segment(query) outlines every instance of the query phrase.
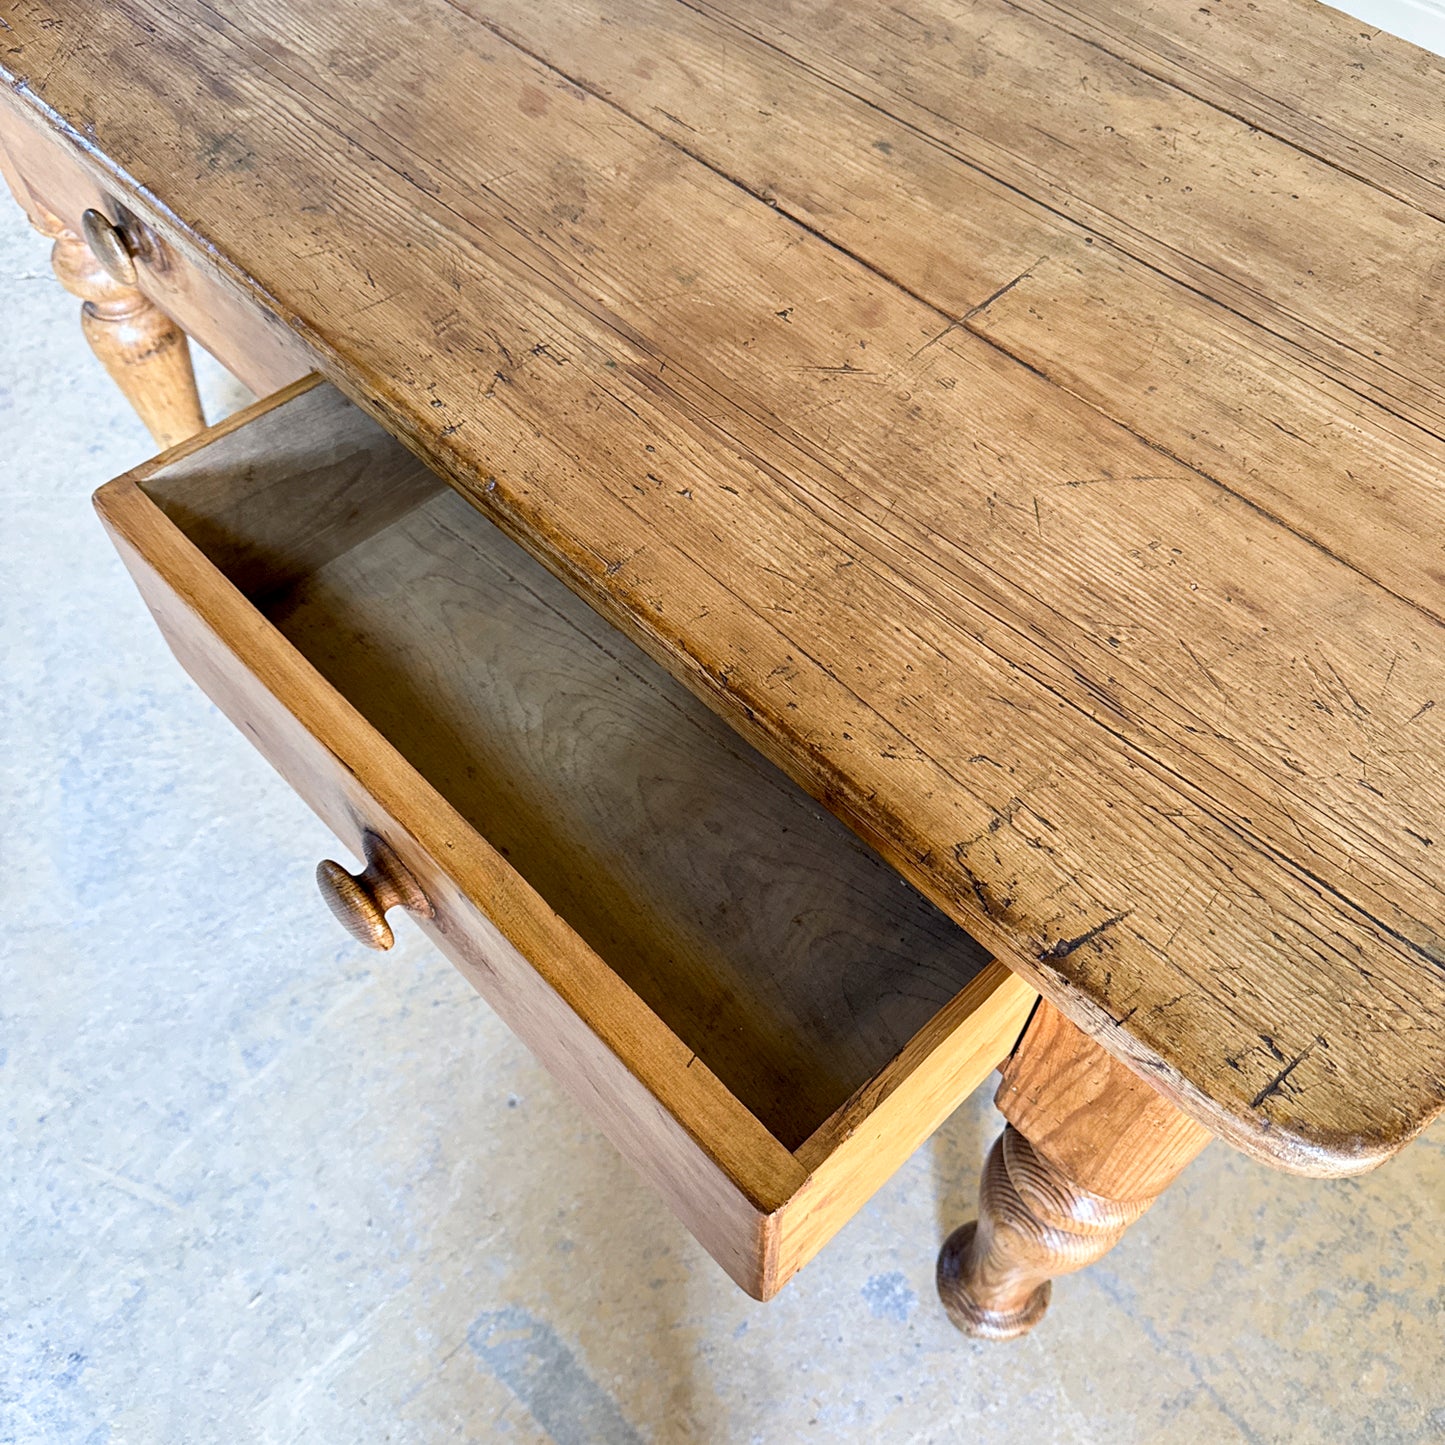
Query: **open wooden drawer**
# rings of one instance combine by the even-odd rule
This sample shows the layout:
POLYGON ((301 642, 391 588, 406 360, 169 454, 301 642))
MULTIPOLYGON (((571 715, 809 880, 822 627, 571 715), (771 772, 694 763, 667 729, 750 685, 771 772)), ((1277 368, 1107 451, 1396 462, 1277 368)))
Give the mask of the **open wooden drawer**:
POLYGON ((1035 996, 684 689, 336 391, 309 378, 100 490, 96 505, 179 661, 356 854, 375 864, 361 888, 339 878, 359 934, 386 934, 376 905, 411 898, 421 925, 742 1287, 766 1299, 807 1261, 1014 1046, 1035 996), (388 849, 407 878, 386 875, 388 849))

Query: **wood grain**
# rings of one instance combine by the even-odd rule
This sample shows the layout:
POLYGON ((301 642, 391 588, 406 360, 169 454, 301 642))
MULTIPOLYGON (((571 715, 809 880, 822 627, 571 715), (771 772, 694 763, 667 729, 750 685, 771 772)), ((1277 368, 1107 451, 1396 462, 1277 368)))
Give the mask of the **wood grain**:
POLYGON ((762 1223, 804 1182, 802 1168, 729 1094, 692 1054, 483 840, 273 631, 131 481, 111 485, 98 499, 106 524, 179 662, 358 856, 367 828, 385 836, 436 910, 432 937, 502 1017, 745 1289, 759 1287, 762 1223), (485 914, 472 900, 486 898, 485 914))
MULTIPOLYGON (((328 562, 266 607, 284 635, 529 882, 787 1147, 794 1148, 879 1071, 975 977, 988 959, 977 945, 653 663, 453 492, 446 488, 328 562)), ((292 428, 313 430, 293 414, 292 428)))
POLYGON ((87 208, 114 209, 121 194, 126 198, 119 208, 150 243, 139 258, 137 285, 143 293, 259 396, 268 395, 314 370, 315 363, 295 336, 251 294, 225 275, 205 247, 196 247, 188 231, 158 206, 154 196, 143 195, 114 176, 104 157, 70 144, 8 90, 0 89, 0 167, 12 192, 40 230, 47 230, 43 217, 56 217, 68 229, 79 233, 81 216, 87 208))
MULTIPOLYGON (((1361 392, 1353 373, 1326 379, 1308 347, 1210 285, 1183 284, 1104 221, 1062 211, 1014 177, 995 176, 949 117, 979 103, 978 76, 999 17, 987 8, 939 21, 932 46, 909 46, 902 31, 927 25, 929 10, 915 5, 889 30, 849 16, 845 38, 809 26, 806 5, 791 24, 787 7, 698 10, 666 0, 573 0, 519 9, 479 0, 460 0, 481 21, 545 57, 560 71, 937 307, 941 317, 984 337, 1438 618, 1445 562, 1445 441, 1361 392), (865 95, 852 72, 864 62, 860 24, 875 42, 865 95), (966 92, 947 83, 951 63, 971 70, 966 92)), ((1445 62, 1384 35, 1368 41, 1343 16, 1300 26, 1294 5, 1145 9, 1097 4, 1113 18, 1079 32, 1091 45, 1108 44, 1187 92, 1204 78, 1221 107, 1247 107, 1256 124, 1322 147, 1317 166, 1371 178, 1437 219, 1445 212, 1440 163, 1429 153, 1445 62)), ((1175 147, 1158 142, 1152 155, 1132 144, 1133 192, 1179 188, 1205 211, 1251 209, 1250 226, 1275 214, 1282 197, 1249 189, 1241 202, 1235 171, 1206 150, 1184 177, 1175 147)), ((1400 268, 1395 241, 1358 241, 1386 259, 1371 288, 1333 286, 1339 301, 1373 311, 1385 285, 1405 327, 1437 282, 1431 220, 1416 218, 1425 270, 1400 268)), ((1336 175, 1332 192, 1292 191, 1287 201, 1311 210, 1301 236, 1338 231, 1337 215, 1382 203, 1368 188, 1336 175)), ((1128 91, 1095 102, 1116 139, 1125 120, 1139 126, 1128 91)), ((1427 380, 1442 356, 1434 326, 1409 338, 1427 380)), ((1076 11, 1040 1, 1033 29, 1077 25, 1076 11)), ((1309 264, 1293 273, 1294 291, 1330 286, 1309 264)), ((1229 134, 1242 131, 1231 110, 1212 119, 1229 134)), ((1186 238, 1172 232, 1158 243, 1173 258, 1186 238)), ((1110 76, 1122 87, 1132 67, 1111 60, 1110 76)), ((989 98, 996 111, 1013 103, 1002 92, 989 98)), ((1099 187, 1111 199, 1123 183, 1099 187)))
POLYGON ((776 1219, 776 1269, 780 1284, 805 1265, 982 1082, 1018 1039, 1038 998, 1033 989, 995 962, 932 1019, 886 1068, 865 1084, 794 1153, 809 1178, 776 1219))
POLYGON ((1031 1331, 1049 1307, 1052 1279, 1092 1264, 1108 1252, 1209 1142, 1211 1135, 1106 1054, 1042 999, 1008 1062, 996 1101, 1009 1122, 988 1156, 980 1186, 978 1219, 952 1232, 939 1253, 937 1287, 951 1319, 963 1332, 980 1339, 1007 1340, 1031 1331))
POLYGON ((217 465, 217 450, 208 444, 180 449, 146 479, 147 494, 242 593, 261 603, 269 602, 444 490, 443 482, 407 452, 350 419, 335 394, 309 375, 241 413, 224 433, 224 465, 217 465))
POLYGON ((1045 1000, 1040 1002, 1015 1050, 1004 1063, 995 1103, 1037 1153, 1055 1163, 1072 1182, 1095 1194, 1117 1200, 1136 1200, 1157 1195, 1207 1144, 1211 1136, 1123 1066, 1105 1054, 1045 1000))
POLYGON ((1080 1188, 1049 1160, 1038 1154, 1014 1125, 1008 1125, 987 1156, 980 1186, 979 1217, 950 1234, 940 1251, 936 1271, 937 1290, 951 1320, 965 1335, 998 1342, 1019 1337, 1036 1327, 1050 1304, 1053 1279, 1098 1262, 1154 1201, 1151 1197, 1117 1201, 1080 1188))
POLYGON ((80 324, 90 348, 162 449, 178 444, 202 430, 204 420, 186 336, 173 321, 133 285, 117 279, 106 270, 87 241, 52 216, 41 217, 46 232, 54 241, 50 260, 56 278, 65 289, 82 301, 80 324))
POLYGON ((1443 58, 1338 10, 1293 4, 1258 5, 1248 0, 1211 0, 1210 5, 1186 6, 1123 0, 1022 0, 1022 6, 1159 78, 1440 219, 1445 220, 1445 121, 1439 102, 1443 58))
MULTIPOLYGON (((1437 217, 1131 63, 1061 24, 1002 0, 983 0, 962 10, 944 0, 918 0, 894 23, 880 23, 876 11, 832 0, 699 0, 700 7, 761 38, 883 111, 896 116, 996 182, 1186 288, 1223 303, 1298 346, 1317 367, 1366 391, 1406 417, 1436 429, 1445 417, 1445 391, 1427 363, 1445 349, 1437 217)), ((1313 17, 1303 0, 1277 0, 1279 29, 1289 19, 1308 31, 1313 17)), ((1352 78, 1348 53, 1339 53, 1329 69, 1345 88, 1352 78)), ((1433 109, 1417 102, 1424 137, 1431 133, 1433 109)), ((1421 70, 1445 76, 1445 60, 1426 57, 1421 70)))
POLYGON ((385 915, 393 908, 403 908, 421 917, 432 918, 435 912, 412 876, 380 836, 370 832, 361 840, 365 869, 355 874, 328 858, 317 865, 315 876, 320 893, 335 917, 358 942, 375 950, 388 950, 394 945, 394 935, 385 915))
MULTIPOLYGON (((220 15, 194 0, 126 2, 10 9, 9 79, 206 231, 204 241, 305 337, 349 391, 885 854, 934 900, 1134 1068, 1240 1147, 1305 1173, 1366 1169, 1409 1140, 1441 1106, 1445 913, 1435 847, 1445 658, 1437 624, 1353 558, 1344 560, 1001 352, 896 276, 909 249, 880 224, 884 260, 857 259, 453 7, 285 6, 250 0, 220 15), (276 196, 327 198, 300 217, 276 196)), ((873 77, 865 103, 884 118, 904 77, 917 95, 900 119, 935 146, 943 124, 961 159, 1019 197, 1016 214, 1061 218, 1182 287, 1208 289, 1337 382, 1417 423, 1436 409, 1433 219, 1270 137, 1020 11, 985 5, 979 42, 858 31, 864 12, 789 5, 745 16, 825 64, 873 77), (1192 191, 1149 192, 1140 179, 1175 161, 1192 191), (1030 83, 1052 110, 1036 136, 1023 123, 1030 83), (961 65, 982 53, 988 72, 962 83, 961 65)), ((976 306, 1018 278, 975 271, 958 248, 976 306)), ((872 143, 846 128, 815 160, 872 143)))
POLYGON ((761 1299, 777 1292, 1012 1047, 1036 996, 937 914, 714 719, 455 496, 404 475, 420 464, 328 387, 302 383, 100 491, 96 505, 180 662, 353 851, 375 869, 382 845, 392 850, 385 901, 410 902, 435 940, 735 1279, 761 1299), (264 549, 247 542, 274 536, 273 504, 281 502, 299 533, 323 537, 310 577, 296 577, 297 547, 275 553, 281 590, 259 575, 264 549), (359 579, 409 561, 423 601, 400 628, 359 579), (315 658, 304 657, 192 540, 213 543, 315 658), (395 486, 369 528, 355 515, 369 459, 395 486), (283 500, 258 443, 270 436, 295 469, 296 484, 283 500), (780 1132, 814 1132, 795 1157, 738 1096, 758 1098, 780 1132), (357 607, 312 637, 327 596, 345 590, 357 607), (461 707, 450 674, 463 643, 461 707), (591 689, 595 698, 578 728, 576 698, 591 689), (439 524, 453 529, 452 550, 434 545, 439 524), (410 675, 398 705, 383 684, 410 675), (713 935, 699 939, 698 909, 708 909, 713 935), (397 516, 393 496, 410 495, 413 512, 397 516), (829 1120, 820 1116, 849 1088, 853 1092, 829 1120), (529 737, 488 736, 525 723, 529 737), (647 751, 640 763, 617 738, 647 751), (619 949, 605 960, 592 942, 619 949))

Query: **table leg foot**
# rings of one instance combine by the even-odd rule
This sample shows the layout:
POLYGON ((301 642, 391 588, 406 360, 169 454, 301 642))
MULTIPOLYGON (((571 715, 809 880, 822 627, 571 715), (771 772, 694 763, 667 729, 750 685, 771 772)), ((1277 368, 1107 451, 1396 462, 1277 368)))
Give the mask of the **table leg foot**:
POLYGON ((949 1318, 958 1329, 973 1338, 991 1341, 1011 1340, 1027 1333, 1037 1324, 1047 1310, 1051 1296, 1051 1281, 1045 1280, 1025 1296, 1021 1305, 1003 1308, 981 1302, 969 1286, 979 1273, 977 1246, 978 1221, 970 1221, 949 1234, 939 1254, 936 1275, 937 1289, 949 1318))
POLYGON ((980 1218, 951 1233, 940 1253, 937 1270, 938 1292, 952 1322, 975 1339, 1006 1340, 1025 1334, 1044 1316, 1051 1298, 1051 1279, 1084 1267, 1106 1254, 1153 1200, 1112 1201, 1076 1186, 1036 1153, 1019 1132, 1009 1125, 990 1151, 980 1187, 980 1218))
POLYGON ((1006 1340, 1026 1334, 1049 1308, 1052 1278, 1079 1270, 1105 1255, 1209 1140, 1209 1134, 1045 1004, 1041 1003, 1014 1055, 1006 1062, 996 1102, 1010 1121, 990 1151, 981 1179, 978 1220, 952 1232, 942 1248, 937 1265, 937 1290, 951 1321, 964 1333, 979 1339, 1006 1340))

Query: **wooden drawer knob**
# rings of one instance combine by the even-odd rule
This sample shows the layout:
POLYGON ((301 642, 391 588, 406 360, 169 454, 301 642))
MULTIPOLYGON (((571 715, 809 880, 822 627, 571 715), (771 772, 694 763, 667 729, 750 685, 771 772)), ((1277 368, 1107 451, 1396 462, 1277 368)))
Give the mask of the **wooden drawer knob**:
POLYGON ((137 277, 136 262, 121 231, 100 211, 92 208, 84 211, 81 218, 82 231, 89 248, 102 269, 117 283, 129 286, 135 285, 137 277))
POLYGON ((378 835, 368 832, 362 841, 367 867, 355 876, 333 860, 323 860, 316 869, 317 884, 332 913, 355 939, 369 948, 384 950, 392 948, 395 937, 384 915, 393 907, 401 906, 422 917, 434 917, 433 908, 416 881, 386 843, 378 835))

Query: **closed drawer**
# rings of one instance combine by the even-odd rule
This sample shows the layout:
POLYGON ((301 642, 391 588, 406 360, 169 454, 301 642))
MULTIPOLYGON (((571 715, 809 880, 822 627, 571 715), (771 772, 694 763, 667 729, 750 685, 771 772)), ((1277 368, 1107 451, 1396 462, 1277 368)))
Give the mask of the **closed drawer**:
POLYGON ((315 364, 300 341, 226 276, 176 218, 168 217, 115 178, 108 176, 62 133, 50 129, 16 97, 0 93, 0 167, 18 201, 41 231, 53 232, 52 219, 78 235, 83 211, 94 208, 119 225, 137 262, 137 286, 183 329, 259 395, 267 394, 309 373, 315 364))
POLYGON ((423 927, 740 1284, 765 1299, 817 1251, 1012 1048, 1036 997, 707 709, 331 387, 308 379, 100 490, 97 507, 179 661, 358 857, 390 849, 425 898, 423 927))

